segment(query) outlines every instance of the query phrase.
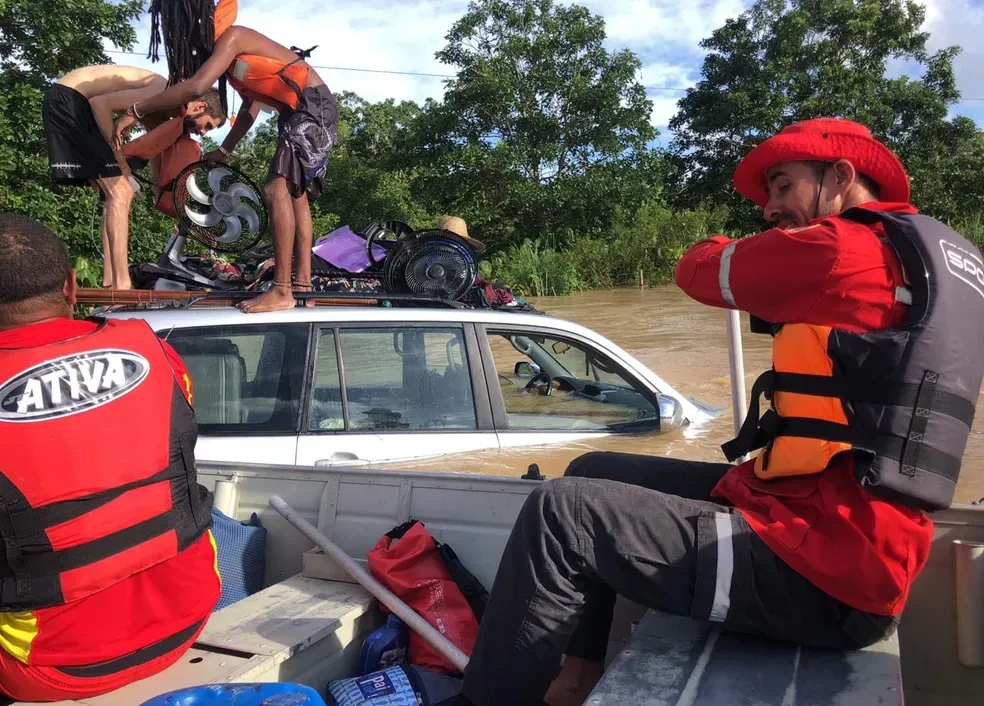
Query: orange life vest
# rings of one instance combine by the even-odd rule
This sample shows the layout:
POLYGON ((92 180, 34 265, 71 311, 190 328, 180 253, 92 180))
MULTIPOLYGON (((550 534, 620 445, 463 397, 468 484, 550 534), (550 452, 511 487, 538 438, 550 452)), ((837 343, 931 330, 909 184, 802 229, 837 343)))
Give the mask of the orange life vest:
POLYGON ((857 481, 868 491, 884 499, 927 511, 946 508, 952 503, 984 376, 984 357, 975 354, 984 347, 984 258, 973 244, 941 222, 920 214, 898 214, 855 208, 839 215, 874 227, 881 224, 902 265, 905 286, 896 288, 896 301, 907 306, 905 320, 897 325, 864 333, 802 323, 753 328, 753 332, 773 334, 773 368, 756 379, 747 418, 736 438, 721 446, 730 462, 753 450, 765 447, 753 463, 756 477, 767 480, 822 473, 836 455, 849 453, 857 481), (759 397, 771 399, 771 409, 759 417, 759 397))
POLYGON ((310 72, 308 65, 302 62, 301 56, 289 63, 277 59, 256 55, 240 54, 236 58, 226 75, 228 81, 236 91, 246 98, 266 104, 285 105, 292 109, 296 108, 310 72))
MULTIPOLYGON (((755 458, 754 469, 756 475, 763 479, 814 474, 824 472, 833 456, 853 449, 850 443, 790 435, 776 435, 770 445, 755 458)), ((834 364, 828 353, 828 340, 832 330, 828 327, 799 324, 786 324, 775 334, 773 346, 773 381, 776 374, 788 373, 833 378, 834 364)), ((772 409, 779 419, 809 419, 842 426, 847 431, 848 421, 841 398, 774 390, 772 394, 772 409)))
MULTIPOLYGON (((273 102, 294 109, 297 105, 311 69, 305 64, 298 63, 308 55, 310 51, 304 52, 292 47, 298 54, 298 59, 289 63, 263 56, 243 54, 238 55, 226 75, 227 80, 240 95, 255 101, 267 104, 273 102)), ((215 7, 213 15, 214 36, 216 40, 234 24, 238 14, 238 0, 219 0, 215 7)))
POLYGON ((225 31, 234 24, 238 13, 238 0, 219 0, 213 11, 214 40, 218 40, 225 31))
POLYGON ((126 157, 136 157, 147 160, 159 157, 159 166, 153 189, 156 209, 177 219, 173 204, 174 181, 180 172, 189 165, 201 159, 202 151, 201 145, 184 131, 184 118, 182 114, 159 125, 123 147, 123 152, 126 157))

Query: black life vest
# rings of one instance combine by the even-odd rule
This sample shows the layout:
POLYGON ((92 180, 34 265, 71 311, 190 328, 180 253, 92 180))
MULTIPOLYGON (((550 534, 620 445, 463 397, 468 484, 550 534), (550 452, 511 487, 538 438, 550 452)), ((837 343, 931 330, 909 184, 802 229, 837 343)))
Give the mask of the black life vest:
MULTIPOLYGON (((856 208, 842 213, 840 217, 872 225, 881 222, 908 276, 912 300, 906 320, 901 325, 861 334, 832 329, 823 331, 832 372, 829 376, 770 369, 755 382, 748 416, 737 437, 721 447, 731 462, 756 448, 766 449, 756 461, 756 475, 769 479, 769 453, 785 439, 832 441, 854 456, 856 478, 863 487, 881 498, 926 511, 945 509, 952 502, 984 375, 984 260, 976 246, 940 222, 922 214, 895 214, 856 208), (834 398, 843 406, 835 411, 847 424, 831 419, 784 416, 775 406, 759 417, 759 396, 774 400, 777 395, 834 398)), ((777 334, 782 328, 753 320, 753 331, 777 334)), ((775 477, 823 471, 822 467, 790 473, 777 468, 775 477)))
POLYGON ((0 552, 0 612, 33 610, 73 602, 177 555, 211 528, 210 494, 197 483, 193 453, 198 431, 194 413, 178 383, 159 339, 144 321, 103 321, 91 334, 42 346, 0 350, 0 527, 6 551, 0 552))

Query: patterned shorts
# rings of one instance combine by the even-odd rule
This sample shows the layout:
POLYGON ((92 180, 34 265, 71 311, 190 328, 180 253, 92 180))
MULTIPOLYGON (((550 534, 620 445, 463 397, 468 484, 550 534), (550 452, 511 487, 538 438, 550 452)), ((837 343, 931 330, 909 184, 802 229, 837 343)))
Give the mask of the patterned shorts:
POLYGON ((310 200, 316 200, 321 194, 330 153, 337 139, 338 107, 336 99, 325 84, 304 89, 297 107, 293 110, 281 112, 278 123, 278 145, 271 168, 270 176, 283 176, 288 182, 288 188, 293 198, 298 198, 305 192, 310 200))

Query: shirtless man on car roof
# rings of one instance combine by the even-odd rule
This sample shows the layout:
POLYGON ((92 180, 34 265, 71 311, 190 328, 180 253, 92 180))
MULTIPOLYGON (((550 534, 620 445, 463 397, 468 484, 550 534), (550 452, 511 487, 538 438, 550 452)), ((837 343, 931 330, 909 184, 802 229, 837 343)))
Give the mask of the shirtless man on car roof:
MULTIPOLYGON (((41 109, 52 180, 55 184, 96 187, 104 201, 102 217, 103 285, 123 289, 131 288, 128 266, 128 223, 130 207, 135 190, 131 180, 130 169, 142 167, 143 161, 126 153, 120 142, 114 138, 114 111, 123 111, 135 101, 147 99, 166 89, 168 79, 151 71, 135 67, 111 64, 82 67, 74 70, 57 80, 45 93, 41 109)), ((187 101, 182 108, 145 115, 139 122, 149 131, 175 117, 183 118, 184 134, 203 135, 226 122, 217 91, 207 89, 196 99, 187 101)), ((150 160, 156 184, 160 159, 150 160)))

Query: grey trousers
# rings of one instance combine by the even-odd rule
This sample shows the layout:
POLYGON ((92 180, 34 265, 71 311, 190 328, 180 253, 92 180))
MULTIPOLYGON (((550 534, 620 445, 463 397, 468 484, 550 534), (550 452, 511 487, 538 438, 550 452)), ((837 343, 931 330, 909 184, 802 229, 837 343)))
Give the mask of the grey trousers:
POLYGON ((846 649, 871 645, 895 631, 898 619, 860 612, 828 596, 786 565, 754 534, 740 514, 721 502, 710 501, 710 492, 731 465, 612 453, 591 453, 574 460, 563 478, 546 481, 526 500, 507 542, 463 683, 463 694, 476 706, 538 706, 559 670, 563 653, 603 661, 617 595, 662 612, 721 623, 728 629, 795 642, 806 646, 846 649))

